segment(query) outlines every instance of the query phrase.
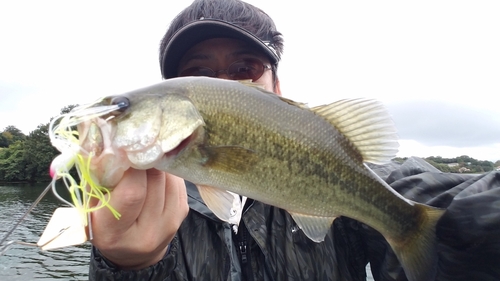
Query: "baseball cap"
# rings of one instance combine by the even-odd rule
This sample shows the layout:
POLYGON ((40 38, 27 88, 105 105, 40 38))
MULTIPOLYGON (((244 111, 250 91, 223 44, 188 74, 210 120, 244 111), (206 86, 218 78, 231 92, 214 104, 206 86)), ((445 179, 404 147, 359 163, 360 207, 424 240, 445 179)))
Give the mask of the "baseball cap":
POLYGON ((218 15, 218 18, 209 18, 201 17, 195 20, 192 20, 183 25, 179 16, 173 21, 169 30, 162 41, 160 49, 160 65, 163 78, 169 78, 176 77, 180 61, 186 52, 195 45, 205 40, 213 38, 231 38, 240 40, 246 42, 250 46, 260 51, 269 58, 271 64, 277 65, 280 59, 282 48, 282 41, 281 34, 277 32, 272 19, 257 8, 250 6, 264 16, 258 17, 254 17, 254 21, 262 21, 248 23, 231 17, 229 12, 226 16, 218 15), (257 35, 242 27, 241 25, 250 26, 250 27, 259 26, 256 30, 257 35), (170 30, 178 26, 181 26, 176 30, 170 30))

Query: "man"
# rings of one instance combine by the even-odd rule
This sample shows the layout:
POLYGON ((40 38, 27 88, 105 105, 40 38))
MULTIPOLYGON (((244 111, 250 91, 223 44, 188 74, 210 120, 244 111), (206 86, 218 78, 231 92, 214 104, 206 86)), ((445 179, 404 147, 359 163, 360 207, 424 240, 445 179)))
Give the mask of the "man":
MULTIPOLYGON (((366 226, 347 218, 337 218, 322 243, 316 243, 307 238, 286 211, 246 198, 241 198, 244 208, 236 211, 243 216, 238 226, 222 222, 203 203, 195 187, 179 178, 154 170, 141 171, 130 169, 114 189, 111 204, 123 215, 118 221, 105 208, 92 214, 94 238, 89 280, 366 280, 365 266, 369 261, 376 280, 405 280, 404 272, 382 236, 366 226)), ((167 79, 180 76, 209 76, 224 79, 249 79, 280 95, 279 79, 277 73, 278 65, 283 49, 283 39, 270 18, 262 10, 237 0, 196 0, 174 19, 162 41, 160 49, 160 64, 163 77, 167 79)), ((500 260, 498 239, 500 219, 491 215, 500 204, 500 174, 492 173, 479 178, 467 176, 441 174, 423 161, 412 158, 400 167, 396 164, 372 168, 397 190, 413 200, 449 208, 438 226, 439 260, 437 280, 493 280, 500 277, 497 265, 500 260), (474 225, 479 227, 473 231, 469 228, 474 225)))

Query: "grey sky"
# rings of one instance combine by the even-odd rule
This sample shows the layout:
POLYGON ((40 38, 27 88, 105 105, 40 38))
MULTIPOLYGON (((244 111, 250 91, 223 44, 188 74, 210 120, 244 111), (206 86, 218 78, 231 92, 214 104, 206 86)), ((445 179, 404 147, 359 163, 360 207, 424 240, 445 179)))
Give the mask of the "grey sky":
MULTIPOLYGON (((386 104, 396 123, 401 139, 400 156, 433 156, 453 157, 465 154, 478 159, 495 161, 500 159, 500 117, 494 97, 500 94, 500 2, 495 0, 473 1, 440 0, 402 1, 323 1, 289 2, 285 8, 282 1, 248 0, 272 16, 285 38, 285 54, 278 70, 284 96, 313 105, 329 103, 339 99, 364 97, 378 99, 386 104)), ((120 93, 161 81, 157 58, 158 44, 168 25, 175 15, 192 1, 88 1, 82 2, 45 0, 41 1, 0 1, 0 129, 12 124, 27 133, 57 114, 62 107, 70 104, 90 102, 101 96, 120 93)))
MULTIPOLYGON (((389 110, 396 122, 400 137, 406 139, 418 139, 423 145, 434 146, 443 145, 457 147, 486 146, 495 144, 499 142, 500 134, 500 119, 491 112, 483 111, 476 109, 470 109, 460 105, 442 101, 417 101, 409 103, 400 103, 396 105, 390 106, 389 110)), ((483 102, 496 102, 496 99, 492 98, 483 102)))

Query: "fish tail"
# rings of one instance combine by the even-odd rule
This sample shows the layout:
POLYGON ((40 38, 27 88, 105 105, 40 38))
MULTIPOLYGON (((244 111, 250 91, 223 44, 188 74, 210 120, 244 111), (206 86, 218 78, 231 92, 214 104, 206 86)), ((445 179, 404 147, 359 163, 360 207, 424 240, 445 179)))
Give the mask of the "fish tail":
POLYGON ((436 225, 443 214, 445 210, 418 203, 414 203, 419 213, 419 222, 416 231, 406 236, 403 242, 401 240, 397 241, 394 240, 388 241, 402 265, 406 275, 409 281, 427 281, 434 280, 437 270, 438 260, 436 234, 436 225))

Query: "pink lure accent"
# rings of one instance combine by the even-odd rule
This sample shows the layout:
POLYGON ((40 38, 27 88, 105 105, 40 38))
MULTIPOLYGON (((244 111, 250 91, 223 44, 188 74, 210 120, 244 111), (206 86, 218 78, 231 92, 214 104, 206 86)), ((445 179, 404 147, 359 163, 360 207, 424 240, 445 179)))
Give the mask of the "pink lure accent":
POLYGON ((57 175, 56 170, 53 166, 53 162, 52 162, 49 169, 49 173, 51 178, 54 179, 57 175))
POLYGON ((51 163, 49 170, 49 173, 52 179, 58 179, 59 178, 58 173, 58 167, 64 167, 69 161, 71 154, 61 154, 57 156, 56 156, 51 163))

